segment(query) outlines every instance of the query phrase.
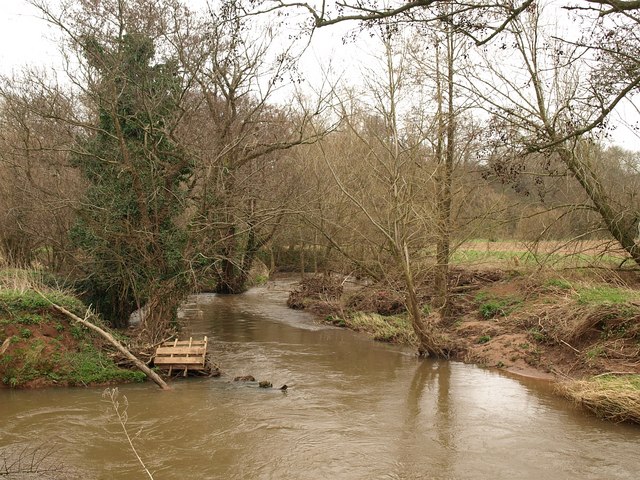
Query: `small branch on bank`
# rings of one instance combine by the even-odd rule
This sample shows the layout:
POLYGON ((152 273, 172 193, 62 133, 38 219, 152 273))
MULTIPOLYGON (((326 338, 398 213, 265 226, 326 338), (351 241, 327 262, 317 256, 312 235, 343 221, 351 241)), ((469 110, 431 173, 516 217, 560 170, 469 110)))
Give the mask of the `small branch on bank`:
POLYGON ((89 311, 87 311, 87 316, 84 320, 71 312, 53 302, 37 289, 33 289, 46 300, 57 310, 75 321, 96 332, 108 341, 127 358, 133 362, 137 368, 147 375, 152 380, 163 390, 169 390, 170 388, 162 378, 136 357, 127 349, 114 337, 106 331, 86 320, 89 315, 89 311))
POLYGON ((580 350, 577 349, 565 341, 561 339, 560 338, 560 342, 564 344, 576 352, 576 353, 580 354, 581 353, 580 350))

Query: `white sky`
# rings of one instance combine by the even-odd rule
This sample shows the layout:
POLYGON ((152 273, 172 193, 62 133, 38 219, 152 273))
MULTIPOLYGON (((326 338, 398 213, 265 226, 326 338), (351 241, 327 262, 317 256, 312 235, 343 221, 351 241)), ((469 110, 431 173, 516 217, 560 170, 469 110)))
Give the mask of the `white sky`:
POLYGON ((57 47, 46 39, 52 33, 37 15, 37 11, 22 0, 0 0, 0 73, 8 74, 26 64, 44 64, 48 63, 47 59, 54 59, 58 57, 57 47))
MULTIPOLYGON (((28 65, 49 66, 54 67, 60 64, 60 56, 57 45, 53 40, 57 33, 41 19, 39 13, 24 0, 0 0, 0 74, 8 75, 14 72, 19 72, 22 66, 28 65)), ((342 76, 350 80, 359 76, 361 70, 358 66, 367 55, 364 51, 367 42, 366 38, 362 38, 355 44, 344 45, 342 39, 344 34, 355 25, 342 24, 316 31, 310 46, 301 60, 301 70, 309 82, 316 85, 320 83, 313 77, 320 77, 323 73, 319 66, 331 63, 334 76, 342 76)), ((640 123, 640 113, 629 104, 616 110, 610 119, 617 126, 612 135, 612 142, 630 150, 640 151, 640 134, 630 129, 626 125, 640 123)), ((197 8, 206 5, 206 0, 187 0, 190 5, 197 8)), ((640 100, 638 95, 635 100, 640 100)), ((640 106, 640 101, 635 102, 640 106)))

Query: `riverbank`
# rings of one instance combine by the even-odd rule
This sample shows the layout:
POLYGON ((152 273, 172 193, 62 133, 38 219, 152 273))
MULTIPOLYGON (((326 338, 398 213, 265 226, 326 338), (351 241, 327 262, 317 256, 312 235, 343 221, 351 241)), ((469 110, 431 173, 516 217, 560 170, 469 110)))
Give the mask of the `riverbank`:
MULTIPOLYGON (((103 340, 93 332, 74 322, 53 308, 51 304, 32 288, 32 283, 37 281, 39 289, 45 289, 34 272, 17 270, 2 273, 0 293, 0 386, 18 388, 34 388, 50 386, 101 385, 142 381, 146 378, 142 372, 120 368, 108 353, 108 349, 103 340)), ((45 293, 54 302, 80 317, 84 317, 86 306, 70 293, 48 288, 45 293)))
MULTIPOLYGON (((450 358, 468 363, 505 370, 515 374, 556 380, 558 386, 557 391, 603 417, 611 420, 640 422, 640 294, 637 275, 622 276, 613 272, 599 272, 597 278, 583 273, 570 278, 554 272, 526 274, 512 270, 474 270, 458 268, 452 276, 452 309, 455 322, 443 331, 446 336, 450 358)), ((403 308, 401 294, 377 284, 344 290, 342 281, 312 278, 306 280, 290 295, 288 305, 293 308, 303 308, 319 314, 324 321, 337 326, 367 333, 377 340, 410 345, 416 342, 409 319, 403 308)), ((430 292, 426 282, 422 290, 423 310, 428 315, 430 292)))

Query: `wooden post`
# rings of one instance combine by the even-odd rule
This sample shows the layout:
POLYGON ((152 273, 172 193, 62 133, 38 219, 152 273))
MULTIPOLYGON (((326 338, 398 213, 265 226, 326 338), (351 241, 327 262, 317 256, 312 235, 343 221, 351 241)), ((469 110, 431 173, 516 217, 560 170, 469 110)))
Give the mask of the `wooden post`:
MULTIPOLYGON (((186 377, 187 375, 188 369, 188 365, 185 365, 183 375, 183 377, 186 377)), ((193 339, 191 336, 189 339, 189 343, 188 347, 191 348, 193 339)))
MULTIPOLYGON (((172 371, 173 366, 170 366, 168 374, 170 378, 171 377, 172 371)), ((177 345, 178 339, 177 337, 174 341, 174 348, 177 345)), ((173 353, 169 356, 172 357, 174 356, 173 353)))

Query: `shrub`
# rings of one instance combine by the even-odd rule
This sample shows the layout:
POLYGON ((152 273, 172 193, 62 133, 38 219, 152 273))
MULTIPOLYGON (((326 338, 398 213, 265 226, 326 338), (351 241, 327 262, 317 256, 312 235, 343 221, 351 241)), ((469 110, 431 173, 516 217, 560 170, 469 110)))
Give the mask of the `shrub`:
POLYGON ((493 300, 491 300, 480 305, 480 313, 483 318, 488 319, 493 318, 499 315, 505 315, 504 307, 506 306, 506 302, 493 300))

